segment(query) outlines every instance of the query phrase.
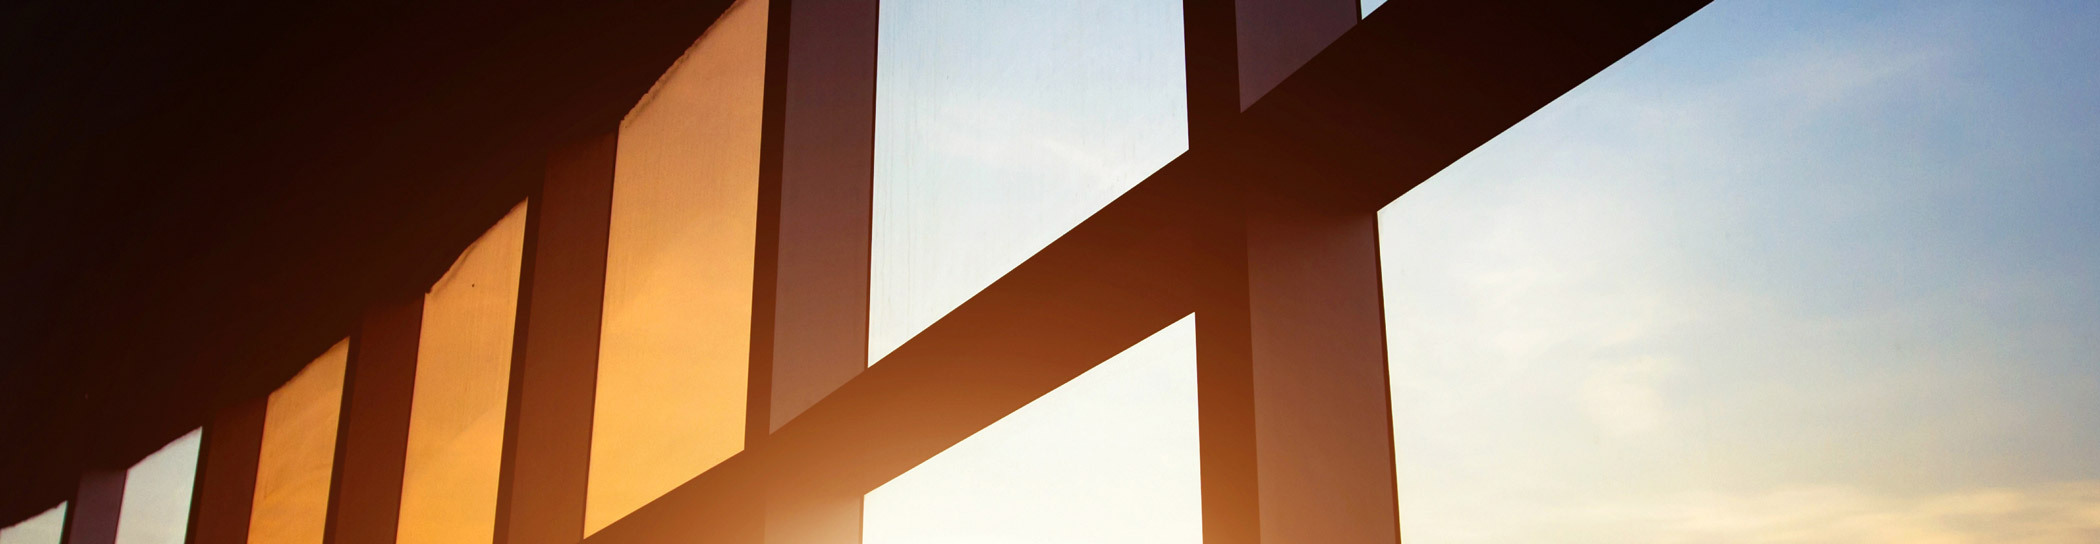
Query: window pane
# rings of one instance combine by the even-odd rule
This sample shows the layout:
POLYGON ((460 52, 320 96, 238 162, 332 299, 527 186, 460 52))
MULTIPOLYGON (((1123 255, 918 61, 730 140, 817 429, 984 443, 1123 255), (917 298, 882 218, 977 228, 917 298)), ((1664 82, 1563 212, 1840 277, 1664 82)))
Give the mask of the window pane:
POLYGON ((68 503, 60 503, 59 505, 38 515, 6 528, 0 530, 0 544, 60 544, 64 519, 68 503))
POLYGON ((248 539, 250 544, 318 544, 322 542, 331 480, 347 358, 348 340, 340 341, 268 397, 248 539))
POLYGON ((520 203, 465 251, 426 294, 419 340, 397 541, 406 544, 468 544, 493 540, 495 507, 523 247, 527 204, 520 203))
POLYGON ((871 365, 1188 148, 1180 0, 1039 0, 988 2, 883 1, 879 24, 869 350, 871 365))
POLYGON ((126 471, 115 542, 119 544, 182 544, 185 540, 201 440, 201 429, 191 431, 141 460, 126 471))
POLYGON ((865 544, 972 544, 990 542, 1201 543, 1201 502, 1194 320, 1186 317, 865 495, 864 540, 865 544))
POLYGON ((614 178, 602 334, 585 518, 586 533, 593 533, 738 452, 743 447, 756 225, 756 211, 767 1, 744 0, 730 7, 630 113, 620 128, 614 178))
POLYGON ((2095 542, 2100 531, 2100 273, 2100 77, 2100 4, 2073 2, 1891 2, 1874 5, 1719 1, 1401 198, 1381 213, 1402 529, 1409 544, 1555 542, 2095 542))
POLYGON ((1384 4, 1387 0, 1361 0, 1360 5, 1360 17, 1368 17, 1368 15, 1384 4))

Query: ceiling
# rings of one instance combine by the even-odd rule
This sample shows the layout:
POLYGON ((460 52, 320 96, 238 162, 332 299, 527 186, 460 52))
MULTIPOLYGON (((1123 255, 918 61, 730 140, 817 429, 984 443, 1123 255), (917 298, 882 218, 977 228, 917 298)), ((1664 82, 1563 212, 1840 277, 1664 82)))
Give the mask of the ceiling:
POLYGON ((232 1, 206 6, 123 0, 27 0, 0 5, 0 252, 0 476, 0 527, 29 517, 69 497, 80 468, 121 468, 202 423, 214 409, 265 394, 346 333, 370 300, 420 293, 471 240, 535 187, 546 150, 613 129, 623 113, 726 6, 727 0, 592 2, 489 2, 377 0, 232 1))

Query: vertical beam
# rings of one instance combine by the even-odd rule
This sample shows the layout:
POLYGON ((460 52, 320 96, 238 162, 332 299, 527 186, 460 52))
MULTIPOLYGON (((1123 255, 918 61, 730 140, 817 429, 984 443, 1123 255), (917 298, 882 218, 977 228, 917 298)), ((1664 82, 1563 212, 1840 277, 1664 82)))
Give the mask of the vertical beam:
POLYGON ((866 368, 874 131, 877 0, 800 0, 782 19, 790 20, 781 147, 777 275, 774 327, 770 430, 777 429, 866 368))
POLYGON ((1199 386, 1202 390, 1206 542, 1395 544, 1397 533, 1375 212, 1315 204, 1266 187, 1288 186, 1291 168, 1252 162, 1222 161, 1213 176, 1245 200, 1219 203, 1216 223, 1208 226, 1212 274, 1205 275, 1206 298, 1198 307, 1199 386))
POLYGON ((543 184, 528 210, 527 244, 519 297, 518 328, 513 359, 495 537, 496 544, 571 544, 583 540, 591 436, 617 131, 612 131, 550 154, 543 184))
POLYGON ((1189 136, 1191 149, 1209 150, 1225 144, 1225 137, 1240 109, 1238 102, 1239 76, 1235 0, 1184 0, 1183 5, 1185 65, 1189 116, 1189 136))
POLYGON ((757 448, 771 432, 773 370, 776 304, 778 285, 782 133, 787 62, 787 30, 791 24, 792 0, 760 0, 767 2, 767 17, 764 40, 757 191, 755 201, 752 281, 744 414, 744 444, 746 450, 757 448))
POLYGON ((1214 543, 1393 543, 1397 540, 1374 217, 1373 213, 1293 199, 1289 186, 1308 169, 1274 163, 1273 143, 1247 132, 1237 115, 1356 23, 1355 0, 1187 0, 1186 4, 1192 153, 1201 157, 1217 187, 1207 225, 1205 298, 1198 306, 1199 385, 1202 389, 1206 541, 1214 543))
POLYGON ((1254 103, 1358 22, 1360 10, 1359 0, 1233 0, 1237 3, 1238 103, 1242 110, 1254 103))
POLYGON ((1219 185, 1213 216, 1205 219, 1202 255, 1205 272, 1197 280, 1204 290, 1196 308, 1196 319, 1204 540, 1210 544, 1253 544, 1260 541, 1261 522, 1255 440, 1255 409, 1252 378, 1245 225, 1239 212, 1242 184, 1229 172, 1218 171, 1209 176, 1219 185))
MULTIPOLYGON (((778 213, 771 351, 769 430, 777 430, 866 368, 875 104, 874 99, 878 9, 877 0, 798 0, 791 10, 778 11, 769 53, 785 52, 784 94, 779 102, 778 213)), ((852 489, 783 474, 771 474, 766 491, 766 541, 771 544, 857 544, 860 540, 862 497, 852 489)))
POLYGON ((61 541, 66 544, 115 544, 126 474, 124 469, 87 469, 81 476, 78 487, 66 514, 61 541))
POLYGON ((268 396, 262 396, 220 411, 204 428, 188 540, 192 544, 246 544, 258 472, 268 396))
MULTIPOLYGON (((1205 193, 1200 208, 1209 211, 1198 219, 1202 246, 1196 257, 1202 260, 1195 283, 1201 286, 1196 314, 1204 540, 1212 544, 1252 544, 1259 541, 1259 517, 1247 298, 1244 204, 1244 178, 1232 169, 1217 167, 1221 160, 1190 161, 1201 169, 1198 174, 1216 189, 1205 193)), ((1238 155, 1239 62, 1235 0, 1184 0, 1184 22, 1191 156, 1224 157, 1238 155)))
POLYGON ((1247 280, 1262 542, 1274 543, 1395 544, 1397 529, 1379 269, 1374 212, 1318 206, 1275 193, 1256 193, 1250 202, 1247 228, 1247 280))
POLYGON ((379 304, 369 311, 350 344, 337 445, 334 475, 324 542, 328 544, 391 544, 396 536, 421 323, 423 296, 417 295, 379 304))

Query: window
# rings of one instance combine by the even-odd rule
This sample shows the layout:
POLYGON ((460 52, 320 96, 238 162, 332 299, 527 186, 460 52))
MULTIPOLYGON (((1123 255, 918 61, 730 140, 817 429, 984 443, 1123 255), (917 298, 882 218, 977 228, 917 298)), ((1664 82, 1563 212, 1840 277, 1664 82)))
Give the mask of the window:
POLYGON ((1200 543, 1202 538, 1194 320, 1191 316, 1173 324, 867 494, 862 542, 869 544, 957 544, 987 542, 1200 543))
POLYGON ((1187 114, 1180 1, 1115 1, 1047 0, 969 3, 891 0, 882 3, 877 60, 874 207, 870 280, 869 363, 877 361, 1187 149, 1187 114))
POLYGON ((59 544, 68 503, 61 504, 35 516, 0 530, 0 544, 59 544))
POLYGON ((593 533, 743 449, 757 208, 758 156, 768 2, 745 0, 732 5, 630 112, 619 129, 588 484, 586 534, 593 533))
POLYGON ((334 345, 268 397, 248 534, 249 544, 317 544, 323 541, 347 359, 348 339, 334 345))
POLYGON ((492 541, 514 326, 517 308, 527 204, 521 202, 462 253, 450 270, 433 285, 425 297, 419 341, 397 538, 404 544, 454 544, 492 541))
POLYGON ((201 438, 201 429, 191 431, 144 458, 126 471, 115 542, 119 544, 183 544, 186 534, 201 438))

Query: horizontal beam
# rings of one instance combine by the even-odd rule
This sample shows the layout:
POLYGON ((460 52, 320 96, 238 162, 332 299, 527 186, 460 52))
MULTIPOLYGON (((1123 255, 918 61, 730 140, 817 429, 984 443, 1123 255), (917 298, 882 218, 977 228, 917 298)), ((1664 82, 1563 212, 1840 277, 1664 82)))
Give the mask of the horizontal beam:
MULTIPOLYGON (((763 445, 736 458, 764 457, 764 462, 724 463, 656 501, 696 505, 742 504, 763 490, 724 484, 751 481, 762 470, 770 483, 826 494, 862 495, 1191 312, 1198 291, 1181 281, 1207 266, 1204 241, 1195 239, 1198 214, 1209 210, 1200 178, 1176 175, 1184 161, 1176 161, 989 287, 774 433, 763 445)), ((686 526, 686 522, 654 518, 687 516, 688 510, 655 507, 655 502, 586 540, 593 544, 645 542, 671 534, 660 532, 665 525, 686 526)))
POLYGON ((1288 180, 1293 184, 1278 191, 1327 200, 1342 206, 1376 210, 1597 73, 1708 3, 1704 0, 1631 0, 1619 2, 1390 2, 1373 13, 1241 115, 1239 128, 1259 139, 1242 152, 1261 159, 1246 163, 1270 169, 1269 178, 1288 180))
POLYGON ((738 541, 752 529, 701 520, 764 502, 767 485, 822 496, 862 495, 1204 305, 1217 291, 1205 286, 1220 269, 1243 269, 1246 256, 1230 235, 1243 214, 1234 185, 1216 183, 1226 173, 1251 167, 1268 170, 1242 179, 1275 180, 1261 192, 1367 211, 1375 210, 1691 13, 1704 2, 1653 2, 1522 8, 1461 3, 1395 3, 1358 25, 1221 130, 1246 136, 1217 139, 1192 134, 1191 141, 1219 143, 1184 154, 784 426, 759 447, 725 462, 586 540, 590 544, 620 544, 712 536, 738 541))

